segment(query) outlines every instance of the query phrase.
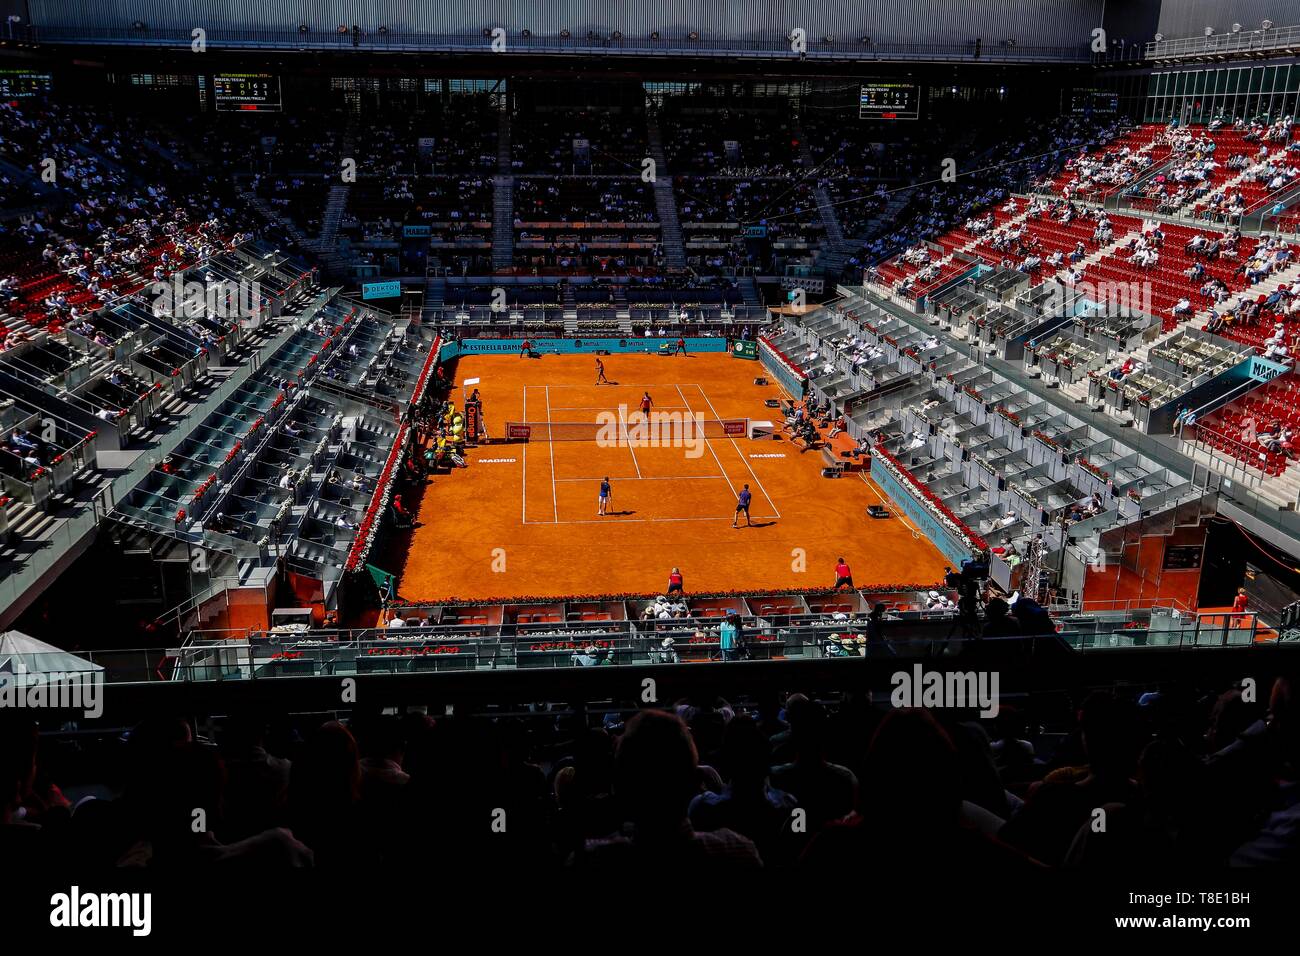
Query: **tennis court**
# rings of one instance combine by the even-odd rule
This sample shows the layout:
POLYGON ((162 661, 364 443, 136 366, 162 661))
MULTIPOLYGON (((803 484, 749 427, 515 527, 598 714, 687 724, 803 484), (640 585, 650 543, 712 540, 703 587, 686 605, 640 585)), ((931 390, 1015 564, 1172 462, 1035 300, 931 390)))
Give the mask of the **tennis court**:
POLYGON ((857 586, 939 581, 945 562, 938 550, 901 517, 872 521, 865 509, 885 500, 872 481, 856 475, 834 480, 821 477, 822 457, 783 440, 747 438, 749 421, 780 420, 764 400, 785 396, 776 385, 756 386, 762 365, 719 353, 690 356, 622 355, 603 356, 609 384, 597 385, 593 355, 548 355, 536 360, 503 355, 462 355, 454 372, 457 383, 477 377, 489 436, 529 436, 506 444, 485 444, 468 451, 469 468, 433 478, 418 502, 418 529, 396 539, 380 560, 399 574, 401 597, 418 601, 659 591, 673 566, 681 567, 689 591, 829 586, 840 554, 850 560, 857 586), (737 496, 746 484, 752 493, 751 527, 731 528, 737 496), (599 484, 607 476, 613 489, 607 515, 597 515, 599 484), (654 403, 648 420, 639 414, 645 392, 654 403))

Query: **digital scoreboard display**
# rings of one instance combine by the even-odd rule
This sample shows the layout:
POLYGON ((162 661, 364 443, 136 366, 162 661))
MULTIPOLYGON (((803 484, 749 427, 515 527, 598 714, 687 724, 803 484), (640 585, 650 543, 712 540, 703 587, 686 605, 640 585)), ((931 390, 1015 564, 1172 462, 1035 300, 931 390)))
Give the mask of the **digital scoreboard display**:
POLYGON ((51 74, 17 70, 0 70, 0 100, 35 96, 48 94, 52 88, 52 78, 51 74))
POLYGON ((913 83, 895 82, 872 82, 861 85, 859 119, 914 120, 919 119, 919 86, 913 83))
POLYGON ((1071 111, 1077 113, 1093 113, 1114 114, 1118 112, 1118 95, 1115 91, 1092 88, 1077 88, 1071 91, 1071 111))
POLYGON ((281 91, 279 77, 271 74, 214 74, 213 79, 213 93, 217 111, 243 111, 276 112, 282 111, 281 91))

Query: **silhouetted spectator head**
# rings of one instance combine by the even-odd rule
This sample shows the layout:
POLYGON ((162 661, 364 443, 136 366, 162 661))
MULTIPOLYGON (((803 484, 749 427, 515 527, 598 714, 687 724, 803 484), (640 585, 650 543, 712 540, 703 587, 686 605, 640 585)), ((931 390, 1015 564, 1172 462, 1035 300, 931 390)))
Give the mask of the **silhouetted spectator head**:
POLYGON ((882 814, 876 824, 885 828, 934 825, 943 826, 955 824, 962 799, 960 773, 957 752, 949 736, 927 710, 895 709, 887 713, 874 734, 866 760, 867 782, 864 812, 869 815, 882 814))
POLYGON ((991 621, 1002 621, 1006 619, 1010 610, 1008 603, 1003 598, 993 598, 987 602, 985 609, 986 615, 991 621))
POLYGON ((1132 772, 1136 756, 1134 734, 1135 717, 1131 706, 1107 692, 1096 692, 1086 697, 1080 712, 1081 740, 1091 771, 1099 777, 1128 777, 1132 772))
POLYGON ((790 727, 791 737, 797 753, 801 755, 811 755, 820 751, 826 728, 826 713, 824 707, 817 701, 800 694, 795 694, 788 699, 786 709, 786 717, 790 727))
POLYGON ((219 830, 223 809, 222 802, 225 783, 225 769, 216 749, 208 745, 191 742, 171 750, 160 769, 165 783, 149 792, 147 807, 149 814, 147 826, 156 850, 163 844, 183 845, 219 830))
POLYGON ((35 722, 12 714, 2 714, 0 718, 0 822, 8 822, 34 784, 37 764, 38 727, 35 722))
POLYGON ((1206 737, 1207 748, 1212 753, 1218 752, 1233 742, 1242 733, 1256 721, 1264 716, 1264 710, 1258 703, 1246 702, 1241 687, 1233 687, 1221 694, 1216 700, 1211 711, 1206 737))
POLYGON ((390 760, 401 763, 405 748, 405 744, 401 719, 395 715, 385 714, 373 714, 354 722, 359 749, 364 757, 390 760))
POLYGON ((676 828, 685 816, 690 799, 698 792, 697 753, 686 725, 677 716, 660 711, 647 710, 639 713, 629 721, 616 753, 615 791, 631 822, 651 830, 676 828))
POLYGON ((727 725, 723 737, 720 755, 720 768, 724 775, 737 789, 761 783, 768 776, 771 754, 770 742, 762 733, 757 722, 747 716, 734 717, 727 725))
POLYGON ((1282 770, 1292 780, 1300 773, 1300 703, 1297 699, 1297 681, 1290 677, 1277 677, 1271 691, 1267 721, 1270 734, 1276 741, 1279 757, 1283 763, 1282 770))
POLYGON ((302 754, 294 762, 291 773, 290 793, 291 803, 300 808, 309 807, 324 809, 350 807, 358 801, 360 796, 361 774, 358 749, 355 740, 349 730, 338 721, 328 721, 309 736, 302 754))

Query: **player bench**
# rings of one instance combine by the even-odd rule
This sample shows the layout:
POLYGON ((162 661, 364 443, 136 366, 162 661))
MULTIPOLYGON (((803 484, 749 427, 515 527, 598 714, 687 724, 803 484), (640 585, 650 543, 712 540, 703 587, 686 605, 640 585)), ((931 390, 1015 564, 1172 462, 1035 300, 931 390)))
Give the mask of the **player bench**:
POLYGON ((842 477, 846 467, 846 462, 839 457, 830 446, 824 446, 821 450, 823 465, 822 475, 826 477, 842 477))

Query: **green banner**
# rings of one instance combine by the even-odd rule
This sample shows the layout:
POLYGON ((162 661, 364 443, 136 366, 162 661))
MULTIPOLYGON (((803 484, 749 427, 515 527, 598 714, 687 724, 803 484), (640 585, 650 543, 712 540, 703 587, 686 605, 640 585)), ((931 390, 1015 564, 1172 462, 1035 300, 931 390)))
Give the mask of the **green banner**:
POLYGON ((754 360, 758 360, 758 355, 757 342, 748 340, 737 340, 732 343, 731 350, 733 357, 754 360))
POLYGON ((368 563, 366 569, 381 594, 385 593, 390 597, 395 596, 397 580, 395 575, 368 563))

